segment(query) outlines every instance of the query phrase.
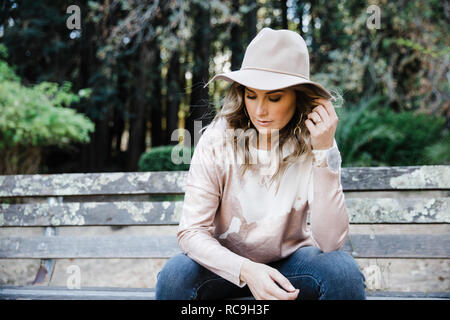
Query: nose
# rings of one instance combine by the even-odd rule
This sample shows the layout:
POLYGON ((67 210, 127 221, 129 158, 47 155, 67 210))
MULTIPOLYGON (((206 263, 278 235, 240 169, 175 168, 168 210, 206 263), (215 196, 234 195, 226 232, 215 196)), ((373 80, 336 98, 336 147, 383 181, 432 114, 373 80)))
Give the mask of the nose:
POLYGON ((258 118, 264 118, 268 113, 267 105, 264 99, 258 101, 256 111, 255 109, 255 113, 258 118))

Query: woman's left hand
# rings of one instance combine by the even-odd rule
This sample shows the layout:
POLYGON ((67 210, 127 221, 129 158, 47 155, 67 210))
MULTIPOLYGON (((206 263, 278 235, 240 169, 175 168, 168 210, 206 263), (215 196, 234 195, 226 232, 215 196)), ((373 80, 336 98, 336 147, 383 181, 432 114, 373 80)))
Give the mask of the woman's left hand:
POLYGON ((324 98, 319 98, 314 101, 318 104, 307 116, 308 119, 305 120, 305 124, 310 131, 311 143, 313 150, 318 150, 331 148, 333 145, 335 132, 337 127, 338 122, 338 118, 333 105, 330 101, 324 98))

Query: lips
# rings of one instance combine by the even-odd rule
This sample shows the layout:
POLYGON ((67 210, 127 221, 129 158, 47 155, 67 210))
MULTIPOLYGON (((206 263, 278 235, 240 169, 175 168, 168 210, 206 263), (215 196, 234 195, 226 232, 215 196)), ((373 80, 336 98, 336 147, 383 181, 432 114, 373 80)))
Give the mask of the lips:
POLYGON ((271 125, 269 124, 273 122, 271 121, 266 121, 260 120, 256 120, 257 123, 262 126, 266 126, 271 125))

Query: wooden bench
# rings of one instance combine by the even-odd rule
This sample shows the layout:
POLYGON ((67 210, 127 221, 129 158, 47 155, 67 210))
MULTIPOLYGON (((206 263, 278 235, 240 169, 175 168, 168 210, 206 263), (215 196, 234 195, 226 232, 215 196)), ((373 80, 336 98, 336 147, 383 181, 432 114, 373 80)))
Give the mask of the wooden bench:
MULTIPOLYGON (((110 259, 151 259, 158 262, 150 280, 156 284, 156 273, 168 258, 180 252, 176 239, 176 229, 182 209, 184 188, 187 172, 149 172, 145 173, 107 173, 0 176, 0 299, 154 299, 154 288, 128 288, 128 282, 112 285, 72 287, 67 285, 63 274, 58 283, 50 279, 59 261, 68 261, 73 264, 84 259, 100 259, 103 263, 100 276, 114 278, 115 272, 108 269, 110 259), (33 286, 29 277, 18 284, 6 275, 22 275, 19 267, 11 261, 29 263, 29 258, 36 263, 33 275, 41 265, 33 286), (98 227, 108 230, 107 234, 99 234, 98 227), (139 234, 136 227, 150 228, 139 234), (91 229, 85 234, 81 231, 91 229)), ((366 276, 368 299, 449 299, 450 217, 449 207, 450 166, 412 166, 401 167, 343 168, 341 179, 351 220, 351 233, 343 249, 353 255, 366 276)), ((81 267, 82 285, 90 270, 81 267)), ((67 279, 76 273, 64 275, 67 279)))

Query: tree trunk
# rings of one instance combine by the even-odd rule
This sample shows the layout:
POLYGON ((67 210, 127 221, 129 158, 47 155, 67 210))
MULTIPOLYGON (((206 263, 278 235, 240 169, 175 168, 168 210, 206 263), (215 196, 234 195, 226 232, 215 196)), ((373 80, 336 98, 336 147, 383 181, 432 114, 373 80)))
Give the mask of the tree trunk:
POLYGON ((2 155, 2 159, 0 162, 0 175, 25 174, 36 174, 38 173, 41 160, 41 147, 37 146, 26 146, 16 145, 11 147, 2 149, 1 151, 2 155))
POLYGON ((304 8, 304 4, 302 0, 299 0, 297 4, 297 13, 299 20, 298 29, 298 33, 303 37, 304 37, 303 32, 303 22, 304 8))
POLYGON ((167 96, 166 111, 166 145, 172 144, 173 145, 177 144, 177 141, 171 141, 171 136, 174 131, 178 128, 178 113, 181 100, 181 95, 183 87, 180 82, 180 77, 184 78, 184 74, 180 74, 180 52, 177 50, 172 53, 169 65, 169 68, 167 76, 167 91, 166 98, 167 96))
MULTIPOLYGON (((244 53, 243 50, 241 35, 242 33, 239 23, 233 23, 231 29, 231 35, 229 47, 230 47, 232 53, 231 60, 231 70, 236 70, 240 69, 242 62, 244 53)), ((239 11, 239 0, 232 0, 232 13, 236 15, 239 11)))
POLYGON ((245 55, 245 50, 248 45, 255 36, 256 36, 257 32, 256 26, 257 24, 257 20, 258 2, 255 0, 244 0, 247 2, 245 2, 247 6, 251 6, 252 8, 248 13, 244 15, 245 27, 245 41, 244 46, 242 49, 244 52, 245 55))
POLYGON ((109 124, 110 120, 110 108, 104 108, 101 117, 96 124, 96 129, 94 133, 95 137, 95 142, 94 147, 93 154, 95 154, 95 172, 101 172, 108 171, 108 165, 111 152, 111 136, 109 124))
POLYGON ((163 117, 162 106, 161 85, 162 81, 161 72, 161 58, 160 49, 156 38, 151 46, 152 50, 151 58, 152 57, 151 79, 150 104, 150 111, 151 133, 151 147, 163 145, 162 119, 163 117))
MULTIPOLYGON (((209 104, 209 95, 208 88, 202 88, 209 81, 209 65, 210 31, 210 19, 209 4, 205 3, 192 5, 193 15, 195 19, 193 30, 194 56, 194 61, 192 83, 192 90, 190 100, 190 110, 186 126, 191 135, 191 139, 194 139, 199 133, 194 133, 194 121, 201 121, 201 127, 202 127, 210 123, 211 119, 209 104)), ((199 128, 198 123, 195 128, 199 128)))
POLYGON ((139 47, 138 62, 135 67, 134 72, 136 76, 136 81, 134 81, 134 93, 131 105, 129 140, 127 153, 127 171, 136 171, 138 168, 138 161, 141 154, 145 151, 146 121, 149 107, 148 106, 147 93, 148 87, 151 83, 149 80, 149 75, 153 72, 152 67, 153 56, 154 52, 147 41, 143 41, 139 47))
POLYGON ((311 0, 310 3, 310 13, 311 19, 309 24, 308 31, 311 37, 310 54, 310 66, 311 70, 315 70, 315 68, 318 62, 318 53, 317 48, 318 50, 317 37, 315 28, 317 9, 316 4, 316 0, 311 0))
POLYGON ((281 8, 282 12, 282 28, 284 29, 288 29, 287 9, 287 0, 281 0, 280 3, 281 8))

